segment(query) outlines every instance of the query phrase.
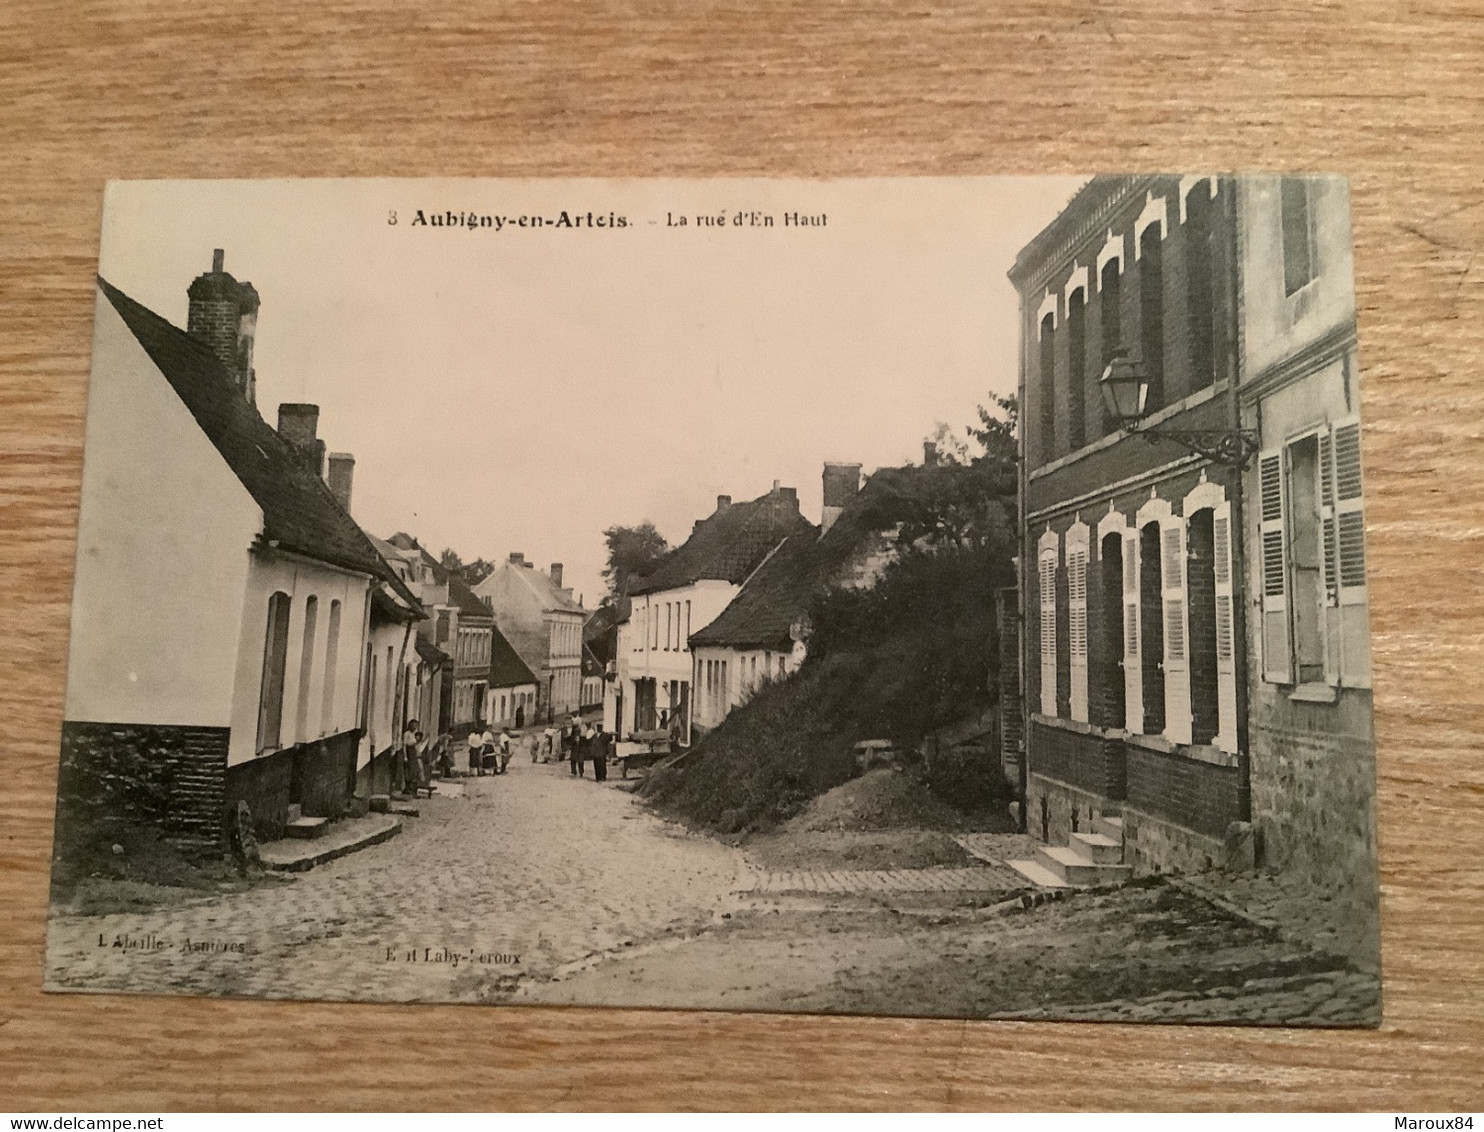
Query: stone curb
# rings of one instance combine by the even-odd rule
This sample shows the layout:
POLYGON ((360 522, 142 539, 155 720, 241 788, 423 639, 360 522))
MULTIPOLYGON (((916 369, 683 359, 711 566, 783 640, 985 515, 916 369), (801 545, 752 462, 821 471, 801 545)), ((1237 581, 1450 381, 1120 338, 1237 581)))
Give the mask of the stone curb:
POLYGON ((306 871, 316 866, 388 840, 401 832, 402 822, 395 819, 391 825, 352 842, 334 847, 327 847, 307 856, 279 862, 263 861, 264 869, 276 872, 299 872, 306 871))

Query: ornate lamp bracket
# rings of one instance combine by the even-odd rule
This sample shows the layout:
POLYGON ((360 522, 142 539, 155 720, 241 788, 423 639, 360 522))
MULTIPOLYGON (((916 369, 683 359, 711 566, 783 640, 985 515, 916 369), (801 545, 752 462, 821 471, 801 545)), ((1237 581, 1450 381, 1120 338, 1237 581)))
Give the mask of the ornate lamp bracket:
POLYGON ((1257 431, 1252 429, 1216 430, 1187 430, 1146 427, 1133 430, 1151 444, 1168 439, 1217 464, 1240 469, 1248 464, 1259 449, 1260 443, 1257 431))

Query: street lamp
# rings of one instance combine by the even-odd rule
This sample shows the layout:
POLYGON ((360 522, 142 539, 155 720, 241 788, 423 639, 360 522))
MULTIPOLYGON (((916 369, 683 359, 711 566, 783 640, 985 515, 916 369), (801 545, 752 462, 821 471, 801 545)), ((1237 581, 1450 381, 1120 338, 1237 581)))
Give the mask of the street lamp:
POLYGON ((1159 440, 1170 440, 1215 463, 1234 468, 1244 467, 1258 450, 1259 440, 1257 431, 1249 429, 1184 430, 1142 425, 1147 413, 1149 381, 1139 364, 1129 357, 1124 349, 1113 351, 1099 381, 1099 387, 1107 413, 1122 432, 1141 435, 1151 445, 1159 440))

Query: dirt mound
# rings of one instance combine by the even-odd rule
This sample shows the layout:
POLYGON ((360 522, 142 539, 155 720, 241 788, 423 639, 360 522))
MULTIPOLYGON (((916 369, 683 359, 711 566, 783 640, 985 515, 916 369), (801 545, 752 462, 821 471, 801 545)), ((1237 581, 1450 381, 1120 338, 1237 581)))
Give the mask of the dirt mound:
POLYGON ((805 810, 786 823, 783 830, 790 833, 856 830, 914 829, 923 830, 961 830, 967 827, 965 815, 933 795, 919 773, 913 770, 900 771, 889 768, 877 768, 850 780, 816 797, 805 810))

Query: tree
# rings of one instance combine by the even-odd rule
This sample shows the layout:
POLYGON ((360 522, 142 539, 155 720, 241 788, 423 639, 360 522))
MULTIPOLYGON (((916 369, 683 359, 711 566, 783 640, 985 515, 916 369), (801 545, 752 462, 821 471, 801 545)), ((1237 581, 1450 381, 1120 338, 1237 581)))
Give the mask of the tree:
POLYGON ((441 566, 451 573, 456 574, 471 588, 478 585, 494 571, 495 564, 482 558, 478 558, 467 564, 463 562, 460 555, 451 548, 444 548, 439 557, 441 566))
POLYGON ((633 527, 616 525, 605 529, 603 533, 608 550, 608 560, 602 575, 609 588, 603 603, 615 602, 627 595, 634 582, 649 576, 669 549, 668 543, 651 522, 646 520, 633 527))

